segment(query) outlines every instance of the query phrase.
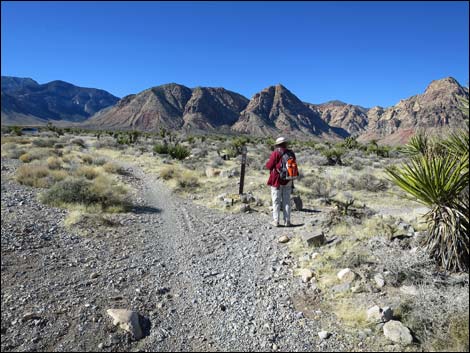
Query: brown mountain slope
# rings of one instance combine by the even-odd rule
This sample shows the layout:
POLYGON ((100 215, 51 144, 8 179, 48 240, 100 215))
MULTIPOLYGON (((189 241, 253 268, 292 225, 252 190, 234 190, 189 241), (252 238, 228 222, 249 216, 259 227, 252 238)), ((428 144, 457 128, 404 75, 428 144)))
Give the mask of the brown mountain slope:
POLYGON ((310 109, 286 88, 280 84, 278 85, 269 87, 258 93, 253 96, 245 110, 241 112, 240 119, 233 125, 232 130, 236 132, 246 133, 256 135, 268 135, 281 133, 289 136, 310 135, 323 136, 332 135, 336 135, 331 129, 320 117, 318 113, 310 109))
POLYGON ((406 142, 409 137, 416 132, 417 129, 433 129, 446 127, 453 128, 465 127, 468 120, 459 108, 461 104, 458 96, 468 98, 468 89, 464 88, 454 78, 448 77, 443 79, 432 81, 423 94, 419 94, 403 100, 394 106, 385 109, 380 107, 374 107, 368 111, 369 124, 365 132, 361 135, 360 140, 365 140, 376 139, 381 140, 385 143, 399 143, 406 142))
POLYGON ((208 129, 212 129, 224 126, 231 126, 238 120, 240 112, 248 105, 248 99, 234 92, 229 91, 223 88, 214 88, 198 87, 193 89, 191 98, 187 103, 184 112, 184 127, 189 128, 208 129))
POLYGON ((87 125, 95 127, 116 128, 127 128, 143 130, 156 130, 161 127, 171 129, 180 129, 183 125, 183 114, 186 104, 191 97, 191 89, 181 85, 172 83, 151 88, 141 92, 136 95, 129 95, 120 100, 117 104, 109 109, 100 112, 87 121, 87 125))

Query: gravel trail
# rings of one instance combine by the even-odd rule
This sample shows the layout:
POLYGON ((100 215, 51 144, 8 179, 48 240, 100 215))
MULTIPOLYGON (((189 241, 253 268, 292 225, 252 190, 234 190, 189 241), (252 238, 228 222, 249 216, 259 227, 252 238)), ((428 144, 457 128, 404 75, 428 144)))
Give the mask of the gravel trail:
POLYGON ((133 166, 126 181, 136 189, 134 196, 136 208, 133 212, 110 217, 117 226, 107 227, 82 225, 80 231, 87 230, 86 237, 62 224, 67 212, 42 205, 35 197, 36 191, 10 180, 16 167, 15 161, 2 160, 2 351, 202 351, 249 351, 258 350, 313 351, 352 350, 351 337, 337 326, 331 313, 300 312, 296 304, 298 298, 314 298, 318 293, 292 274, 294 261, 288 254, 286 245, 277 243, 277 238, 292 230, 280 228, 270 229, 268 216, 256 213, 228 214, 196 205, 175 195, 161 181, 133 166), (105 311, 109 308, 126 308, 138 311, 150 321, 148 336, 133 342, 127 334, 113 326, 105 311), (320 340, 317 333, 325 328, 334 334, 327 340, 320 340))

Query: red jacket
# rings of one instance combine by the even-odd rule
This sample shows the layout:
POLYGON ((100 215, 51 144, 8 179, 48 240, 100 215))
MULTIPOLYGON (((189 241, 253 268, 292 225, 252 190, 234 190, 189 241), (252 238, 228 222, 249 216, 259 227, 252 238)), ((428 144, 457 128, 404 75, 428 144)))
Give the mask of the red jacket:
POLYGON ((270 170, 270 175, 268 180, 267 185, 272 186, 278 188, 282 185, 285 185, 289 183, 289 180, 280 180, 280 176, 278 171, 277 171, 280 167, 282 155, 286 149, 282 148, 277 148, 272 152, 268 161, 265 165, 266 169, 270 170))

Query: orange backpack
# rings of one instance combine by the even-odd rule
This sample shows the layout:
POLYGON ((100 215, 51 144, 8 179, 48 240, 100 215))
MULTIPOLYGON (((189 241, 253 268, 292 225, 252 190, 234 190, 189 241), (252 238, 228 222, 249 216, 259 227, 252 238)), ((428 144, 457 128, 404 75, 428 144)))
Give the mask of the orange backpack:
MULTIPOLYGON (((292 180, 297 178, 299 174, 298 171, 298 167, 296 161, 295 154, 290 150, 285 150, 281 157, 280 166, 279 170, 278 171, 280 175, 280 179, 285 181, 288 180, 292 180)), ((281 150, 278 151, 281 152, 281 150)))

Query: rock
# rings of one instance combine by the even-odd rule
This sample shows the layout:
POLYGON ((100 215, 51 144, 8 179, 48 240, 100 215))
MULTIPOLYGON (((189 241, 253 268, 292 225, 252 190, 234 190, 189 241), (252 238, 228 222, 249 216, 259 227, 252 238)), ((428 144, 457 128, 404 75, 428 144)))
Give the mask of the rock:
POLYGON ((98 349, 100 349, 100 350, 104 348, 104 344, 103 343, 99 343, 98 345, 98 349))
POLYGON ((331 286, 331 291, 333 291, 335 293, 344 293, 350 290, 350 283, 341 283, 343 284, 336 285, 332 287, 331 286))
POLYGON ((405 294, 414 296, 418 295, 418 291, 416 287, 413 285, 409 286, 404 286, 400 287, 400 291, 405 294))
POLYGON ((227 197, 227 193, 221 193, 223 194, 219 194, 216 199, 219 201, 225 201, 223 200, 227 197))
POLYGON ((31 320, 36 320, 41 319, 41 316, 37 313, 30 312, 23 315, 21 321, 24 322, 31 320))
POLYGON ((310 258, 313 260, 315 260, 320 254, 317 252, 315 252, 311 254, 310 258))
POLYGON ((360 283, 356 284, 355 286, 351 287, 351 292, 354 293, 361 293, 365 292, 365 290, 364 286, 360 283))
POLYGON ((327 331, 322 331, 318 332, 318 335, 320 339, 324 340, 330 337, 330 333, 327 331))
POLYGON ((400 321, 392 320, 384 324, 383 329, 384 335, 389 339, 396 343, 404 345, 408 345, 412 343, 413 339, 409 329, 403 325, 400 321))
POLYGON ((384 277, 380 274, 376 274, 374 277, 374 280, 378 288, 380 288, 384 287, 385 283, 384 277))
POLYGON ((300 196, 295 196, 291 199, 291 203, 292 201, 294 205, 293 210, 299 211, 303 210, 303 203, 300 196))
POLYGON ((382 321, 385 322, 389 321, 393 319, 393 310, 389 307, 383 307, 382 310, 382 314, 381 312, 382 317, 382 321))
POLYGON ((316 229, 311 233, 306 233, 302 235, 303 240, 306 242, 307 246, 316 246, 316 247, 320 246, 324 244, 326 240, 324 233, 320 230, 316 229))
POLYGON ((301 276, 303 282, 306 283, 312 279, 313 278, 313 274, 311 270, 307 269, 302 269, 299 271, 299 275, 301 276))
POLYGON ((99 277, 99 273, 95 272, 90 275, 90 279, 95 279, 99 277))
POLYGON ((242 203, 241 205, 240 203, 239 209, 238 207, 239 212, 243 213, 248 212, 250 211, 250 207, 249 204, 242 203))
POLYGON ((220 170, 212 168, 213 167, 207 167, 205 171, 206 176, 210 178, 213 177, 218 176, 221 172, 220 170))
POLYGON ((347 283, 351 283, 355 278, 355 273, 350 270, 349 268, 345 268, 338 272, 337 276, 340 280, 341 281, 347 283))
POLYGON ((367 310, 367 320, 370 321, 377 322, 381 320, 382 316, 381 308, 379 306, 375 305, 367 310))
POLYGON ((113 318, 113 325, 116 325, 121 328, 128 332, 129 332, 133 335, 134 339, 139 340, 143 336, 139 321, 139 316, 137 312, 124 309, 108 309, 106 313, 113 318))
POLYGON ((285 243, 289 242, 290 239, 289 238, 287 235, 284 235, 278 238, 278 240, 279 243, 285 243))

